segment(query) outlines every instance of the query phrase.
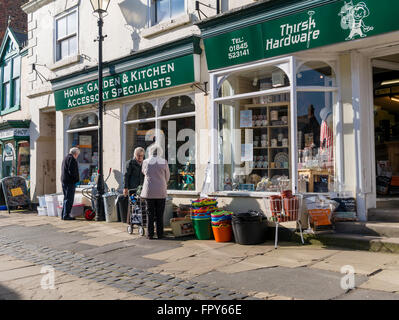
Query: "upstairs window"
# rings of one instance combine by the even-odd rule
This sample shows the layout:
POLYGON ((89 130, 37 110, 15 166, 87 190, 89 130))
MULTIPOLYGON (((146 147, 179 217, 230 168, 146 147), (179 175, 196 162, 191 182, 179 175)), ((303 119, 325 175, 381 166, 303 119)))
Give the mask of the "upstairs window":
POLYGON ((59 61, 63 59, 68 57, 77 55, 78 51, 78 21, 77 17, 78 13, 77 10, 74 10, 65 15, 61 17, 56 19, 56 61, 59 61))
POLYGON ((171 19, 176 17, 184 13, 185 13, 185 0, 151 0, 152 18, 152 25, 158 24, 162 22, 170 21, 171 19))
POLYGON ((4 113, 13 111, 20 106, 20 64, 21 58, 19 56, 12 58, 8 59, 0 63, 0 109, 1 113, 4 113))

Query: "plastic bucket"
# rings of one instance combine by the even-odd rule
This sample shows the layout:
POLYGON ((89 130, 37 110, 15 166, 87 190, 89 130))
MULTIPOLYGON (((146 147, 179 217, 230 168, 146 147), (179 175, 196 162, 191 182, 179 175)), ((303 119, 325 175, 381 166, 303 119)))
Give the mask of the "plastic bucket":
POLYGON ((232 227, 231 225, 227 225, 227 226, 216 227, 212 226, 214 237, 216 242, 230 242, 232 239, 232 227))
POLYGON ((196 237, 199 240, 207 240, 211 239, 212 235, 211 221, 208 217, 208 219, 194 219, 192 220, 196 237))
POLYGON ((235 240, 238 244, 247 245, 253 245, 262 243, 266 241, 267 232, 267 228, 266 219, 255 221, 241 221, 233 219, 232 226, 235 240))

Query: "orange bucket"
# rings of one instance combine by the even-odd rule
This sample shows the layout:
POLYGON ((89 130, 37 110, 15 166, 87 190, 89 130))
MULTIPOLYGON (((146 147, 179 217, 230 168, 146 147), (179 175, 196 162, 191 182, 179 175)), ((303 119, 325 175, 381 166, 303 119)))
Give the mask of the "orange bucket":
POLYGON ((224 225, 226 226, 218 227, 212 227, 214 236, 216 242, 230 242, 232 239, 232 226, 230 225, 224 225))

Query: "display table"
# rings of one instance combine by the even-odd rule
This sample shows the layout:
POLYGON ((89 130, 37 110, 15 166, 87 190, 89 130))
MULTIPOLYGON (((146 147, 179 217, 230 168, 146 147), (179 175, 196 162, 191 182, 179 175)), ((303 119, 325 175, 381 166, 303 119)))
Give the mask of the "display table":
POLYGON ((326 169, 321 170, 317 169, 299 169, 298 171, 298 175, 307 178, 309 182, 308 184, 308 188, 307 192, 311 193, 314 192, 314 183, 320 181, 320 177, 323 176, 327 176, 328 178, 328 184, 330 184, 330 170, 326 169))

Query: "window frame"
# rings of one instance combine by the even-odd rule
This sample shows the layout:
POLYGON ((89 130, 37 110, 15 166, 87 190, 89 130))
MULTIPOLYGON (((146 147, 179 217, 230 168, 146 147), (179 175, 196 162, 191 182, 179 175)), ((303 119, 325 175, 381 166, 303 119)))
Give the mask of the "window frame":
POLYGON ((54 58, 54 63, 59 62, 71 57, 77 56, 79 53, 79 16, 79 7, 75 7, 70 9, 55 17, 54 18, 54 32, 53 36, 54 48, 53 52, 54 58), (74 13, 76 13, 76 29, 75 33, 68 34, 58 39, 58 21, 65 18, 74 13), (66 57, 58 56, 59 51, 59 47, 62 42, 67 41, 71 39, 76 36, 76 53, 67 55, 66 57))
POLYGON ((21 104, 21 65, 22 59, 20 54, 17 52, 5 57, 5 58, 0 64, 0 116, 20 110, 21 104), (19 72, 18 76, 14 77, 14 63, 15 59, 20 59, 19 68, 19 72), (4 75, 5 77, 4 67, 7 62, 9 65, 9 73, 8 71, 9 78, 7 82, 4 82, 4 75), (15 86, 15 81, 19 80, 18 93, 18 104, 15 104, 15 86), (7 108, 5 101, 6 98, 5 93, 5 88, 7 83, 8 85, 9 105, 7 108))
POLYGON ((184 14, 187 14, 187 8, 188 8, 187 4, 187 0, 183 0, 184 4, 184 8, 183 13, 175 15, 171 15, 171 2, 175 0, 167 0, 169 5, 169 17, 166 19, 161 21, 157 21, 157 4, 161 0, 148 0, 149 16, 149 27, 150 27, 164 23, 171 22, 171 20, 184 14))
MULTIPOLYGON (((335 176, 337 182, 341 184, 343 177, 343 169, 341 164, 343 160, 342 121, 342 110, 340 80, 339 70, 337 66, 338 57, 334 57, 330 59, 313 57, 305 59, 292 55, 284 57, 260 61, 254 63, 231 67, 210 73, 211 108, 210 119, 210 127, 213 131, 211 138, 211 172, 212 180, 210 193, 217 195, 226 195, 225 191, 219 190, 218 181, 218 156, 219 152, 218 135, 218 115, 219 105, 223 103, 246 98, 250 98, 287 91, 290 93, 290 107, 291 109, 289 123, 291 130, 290 143, 293 147, 297 145, 297 92, 333 92, 337 94, 337 102, 334 106, 334 111, 337 115, 335 125, 337 129, 336 133, 335 160, 337 164, 335 176), (219 97, 219 90, 223 81, 227 79, 229 75, 235 72, 253 70, 271 65, 282 65, 288 63, 288 69, 284 70, 289 78, 290 86, 274 89, 242 94, 236 94, 231 96, 219 97), (299 69, 303 64, 312 61, 318 61, 323 62, 330 66, 335 73, 336 79, 336 83, 334 87, 317 87, 313 86, 305 87, 297 87, 296 76, 299 69)), ((298 188, 298 157, 297 152, 291 152, 291 180, 292 190, 297 192, 298 188)), ((229 196, 246 196, 259 198, 276 193, 270 192, 228 191, 229 196)))
MULTIPOLYGON (((195 93, 190 91, 191 92, 186 92, 178 93, 149 100, 140 100, 124 105, 123 110, 122 135, 122 141, 126 142, 127 130, 128 125, 152 122, 155 122, 155 139, 159 141, 159 137, 161 128, 161 121, 177 119, 189 117, 194 117, 195 121, 197 120, 195 98, 195 93), (195 111, 191 112, 179 113, 171 115, 161 116, 162 110, 166 103, 169 99, 178 96, 186 96, 193 100, 195 111), (126 120, 131 109, 137 105, 146 102, 152 105, 155 111, 155 117, 146 119, 130 120, 126 120)), ((175 190, 173 189, 167 190, 168 194, 198 194, 198 189, 197 178, 196 180, 195 190, 175 190)), ((122 151, 121 164, 122 172, 126 165, 127 148, 126 143, 123 143, 122 151)), ((197 137, 197 130, 196 130, 195 153, 195 172, 197 173, 199 168, 197 164, 199 159, 197 137)))

